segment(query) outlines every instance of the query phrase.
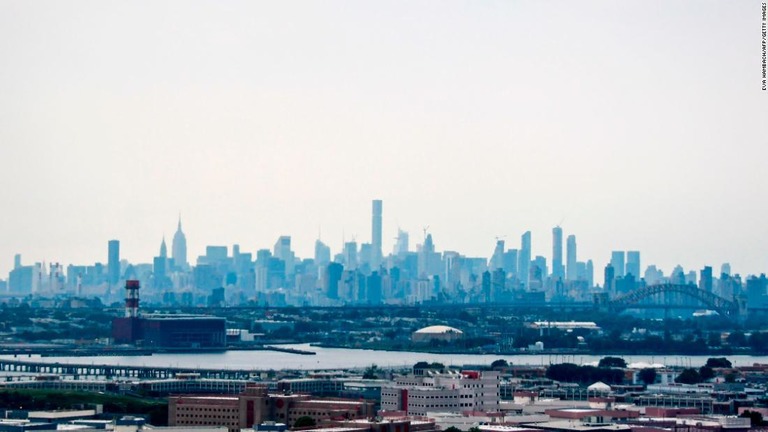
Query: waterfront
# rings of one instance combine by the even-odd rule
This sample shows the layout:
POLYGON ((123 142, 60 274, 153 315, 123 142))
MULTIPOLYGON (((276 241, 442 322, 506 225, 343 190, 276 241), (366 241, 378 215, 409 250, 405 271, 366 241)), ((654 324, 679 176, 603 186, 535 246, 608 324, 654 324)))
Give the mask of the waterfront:
MULTIPOLYGON (((536 354, 514 355, 487 354, 481 355, 459 354, 435 354, 415 352, 359 350, 354 349, 314 347, 307 344, 297 344, 284 347, 316 352, 315 356, 308 356, 272 351, 226 351, 218 353, 160 353, 151 355, 129 356, 95 356, 77 357, 57 356, 51 357, 2 355, 0 358, 50 363, 165 367, 270 370, 294 369, 303 370, 317 370, 362 368, 375 364, 381 367, 407 368, 420 361, 437 362, 450 366, 477 365, 488 365, 495 360, 503 359, 512 364, 519 365, 545 365, 567 362, 579 364, 593 364, 607 355, 586 355, 536 354)), ((628 364, 636 363, 661 364, 668 366, 698 367, 704 365, 708 357, 718 357, 714 355, 705 356, 618 355, 625 359, 628 364)), ((768 356, 731 355, 726 357, 736 366, 747 366, 756 363, 768 363, 768 356)))

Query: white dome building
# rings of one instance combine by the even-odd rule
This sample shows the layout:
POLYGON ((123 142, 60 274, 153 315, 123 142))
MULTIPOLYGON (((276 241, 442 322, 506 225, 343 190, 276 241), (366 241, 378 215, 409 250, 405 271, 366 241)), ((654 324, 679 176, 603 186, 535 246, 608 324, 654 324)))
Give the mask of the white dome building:
POLYGON ((428 343, 433 340, 452 342, 461 339, 464 335, 462 331, 452 327, 440 325, 436 325, 423 328, 412 333, 412 342, 417 343, 428 343))

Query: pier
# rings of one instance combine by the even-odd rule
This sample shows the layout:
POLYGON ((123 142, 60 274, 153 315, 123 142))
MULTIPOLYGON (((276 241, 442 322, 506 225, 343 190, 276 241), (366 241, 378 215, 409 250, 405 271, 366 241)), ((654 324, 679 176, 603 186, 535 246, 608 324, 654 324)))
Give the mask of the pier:
MULTIPOLYGON (((0 359, 0 371, 33 374, 47 374, 63 376, 70 376, 75 379, 89 377, 103 377, 108 379, 123 378, 146 379, 166 379, 173 378, 180 374, 196 374, 201 378, 236 380, 247 380, 260 371, 253 369, 249 370, 239 369, 176 368, 170 367, 135 366, 82 364, 74 363, 51 363, 16 360, 0 359)), ((6 377, 9 381, 12 377, 6 377)))

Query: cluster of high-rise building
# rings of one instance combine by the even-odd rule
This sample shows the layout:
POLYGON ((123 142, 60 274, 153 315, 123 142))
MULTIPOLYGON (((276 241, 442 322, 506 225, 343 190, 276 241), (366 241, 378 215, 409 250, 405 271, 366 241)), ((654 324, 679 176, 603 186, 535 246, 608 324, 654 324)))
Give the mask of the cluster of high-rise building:
POLYGON ((149 263, 131 263, 120 259, 120 240, 109 240, 106 264, 62 266, 58 263, 23 265, 18 254, 7 281, 0 281, 0 290, 15 295, 57 295, 98 296, 110 302, 119 300, 124 280, 140 280, 146 301, 174 305, 215 305, 238 304, 331 306, 349 304, 416 304, 429 302, 472 303, 531 301, 589 301, 595 291, 617 296, 642 286, 665 283, 698 285, 701 289, 729 298, 744 293, 763 301, 768 287, 765 277, 752 277, 743 282, 738 275, 731 275, 729 264, 724 264, 718 277, 709 266, 697 273, 677 267, 668 276, 651 264, 641 275, 640 251, 613 251, 601 279, 596 284, 593 260, 578 260, 576 235, 565 236, 559 225, 552 229, 552 252, 550 258, 532 254, 532 235, 530 231, 523 232, 518 248, 508 248, 504 239, 498 237, 491 258, 466 256, 457 251, 438 251, 431 233, 424 229, 422 242, 412 249, 408 232, 399 230, 392 253, 385 255, 382 249, 383 204, 381 200, 372 200, 371 242, 345 241, 337 254, 319 239, 315 242, 314 258, 300 258, 293 252, 290 235, 279 236, 272 249, 259 249, 254 253, 242 251, 239 245, 227 246, 210 245, 194 264, 188 262, 186 237, 180 219, 173 238, 170 257, 164 237, 157 256, 149 263))

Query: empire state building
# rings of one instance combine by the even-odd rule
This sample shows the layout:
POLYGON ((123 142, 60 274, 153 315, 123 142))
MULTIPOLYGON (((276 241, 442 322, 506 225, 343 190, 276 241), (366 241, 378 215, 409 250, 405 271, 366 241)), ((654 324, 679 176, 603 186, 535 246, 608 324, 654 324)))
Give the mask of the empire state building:
POLYGON ((187 246, 185 234, 183 233, 180 219, 179 217, 178 227, 176 232, 174 235, 172 245, 172 257, 176 266, 181 269, 185 270, 188 268, 187 255, 187 246))

